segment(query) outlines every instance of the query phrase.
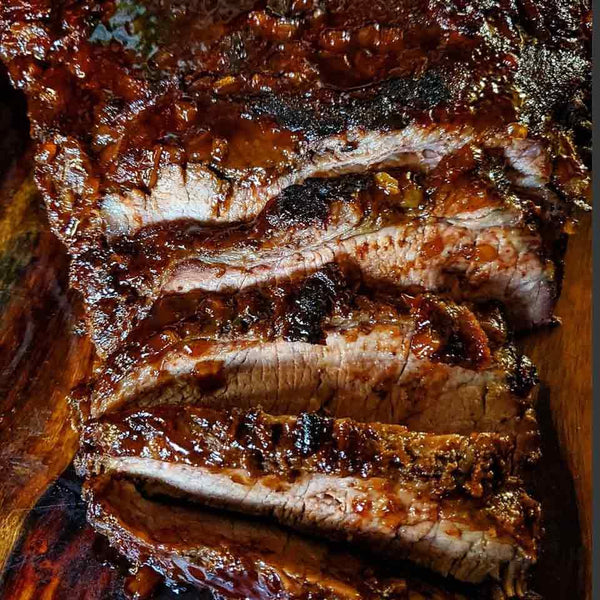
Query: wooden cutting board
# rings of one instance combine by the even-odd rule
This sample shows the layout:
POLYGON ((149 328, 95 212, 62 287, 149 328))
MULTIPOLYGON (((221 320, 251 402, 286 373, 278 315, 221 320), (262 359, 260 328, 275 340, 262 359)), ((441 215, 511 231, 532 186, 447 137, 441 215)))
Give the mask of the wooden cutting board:
MULTIPOLYGON (((70 389, 85 378, 91 365, 92 350, 86 338, 78 334, 81 316, 77 297, 68 291, 66 282, 67 260, 64 251, 49 232, 31 175, 31 161, 26 152, 5 174, 0 190, 0 574, 0 599, 9 600, 79 598, 124 598, 124 589, 143 598, 144 589, 155 583, 152 577, 127 578, 126 567, 86 525, 75 475, 69 470, 61 476, 70 463, 77 446, 77 437, 70 425, 67 396, 70 389)), ((544 505, 547 532, 533 586, 545 599, 590 598, 591 500, 591 219, 586 216, 568 248, 564 289, 557 311, 564 325, 532 334, 519 341, 540 368, 542 381, 539 410, 545 457, 533 474, 532 487, 544 505)), ((159 585, 152 598, 199 598, 197 591, 178 595, 159 585)))

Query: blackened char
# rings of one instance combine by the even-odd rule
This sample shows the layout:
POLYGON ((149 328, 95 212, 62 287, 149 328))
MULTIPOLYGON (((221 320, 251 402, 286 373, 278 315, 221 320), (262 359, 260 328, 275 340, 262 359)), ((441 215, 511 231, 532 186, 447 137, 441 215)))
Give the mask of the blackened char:
POLYGON ((285 339, 291 342, 299 341, 311 343, 320 343, 324 342, 323 322, 333 311, 334 306, 343 300, 343 293, 347 293, 346 282, 340 275, 338 269, 329 264, 327 269, 320 270, 308 277, 292 296, 289 308, 285 315, 286 325, 285 339))
POLYGON ((411 122, 407 110, 429 110, 448 100, 451 95, 441 75, 434 72, 428 72, 420 78, 399 78, 386 81, 374 88, 363 91, 336 95, 316 92, 312 98, 266 94, 261 95, 250 101, 250 110, 255 114, 261 116, 267 115, 273 117, 283 126, 293 131, 301 131, 309 139, 317 139, 341 133, 348 129, 361 128, 368 130, 384 130, 403 129, 411 122))
POLYGON ((306 226, 326 223, 331 212, 332 205, 337 201, 349 201, 361 192, 368 189, 372 179, 369 175, 349 175, 344 177, 331 179, 319 178, 313 178, 309 179, 301 185, 292 185, 282 191, 266 208, 262 217, 274 229, 283 229, 296 226, 306 226))
MULTIPOLYGON (((302 456, 306 457, 314 454, 323 446, 325 441, 330 439, 333 431, 333 421, 317 413, 302 413, 297 419, 297 431, 295 436, 294 445, 298 450, 302 456)), ((281 438, 279 433, 276 438, 281 438)))

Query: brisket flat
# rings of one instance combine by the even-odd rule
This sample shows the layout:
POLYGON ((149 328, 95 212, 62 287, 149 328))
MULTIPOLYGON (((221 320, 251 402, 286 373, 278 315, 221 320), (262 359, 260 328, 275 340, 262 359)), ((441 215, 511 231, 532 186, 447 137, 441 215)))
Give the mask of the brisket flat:
POLYGON ((365 279, 390 288, 447 292, 457 300, 484 301, 493 299, 504 302, 511 324, 521 329, 549 322, 558 292, 556 265, 562 257, 562 226, 570 215, 567 207, 551 191, 529 191, 510 182, 510 175, 496 157, 466 147, 446 160, 429 175, 405 168, 332 178, 310 179, 300 186, 292 186, 273 199, 251 224, 221 229, 203 228, 191 221, 143 229, 136 236, 115 238, 105 246, 95 247, 73 259, 71 280, 86 302, 92 336, 101 355, 106 357, 166 293, 186 293, 192 290, 231 291, 274 280, 280 281, 313 271, 333 260, 355 266, 365 279))
POLYGON ((288 414, 321 409, 335 416, 408 425, 416 430, 437 432, 506 431, 520 433, 527 449, 537 430, 532 412, 532 390, 536 379, 534 367, 508 341, 500 312, 492 308, 473 313, 468 307, 431 296, 367 296, 353 288, 335 265, 331 265, 292 285, 251 291, 232 296, 172 297, 176 304, 157 313, 158 323, 141 324, 129 344, 110 357, 98 374, 82 411, 93 418, 129 406, 151 406, 164 403, 250 408, 259 405, 272 414, 288 414))
POLYGON ((590 199, 591 7, 589 0, 240 0, 146 0, 3 0, 0 4, 0 57, 14 86, 25 93, 36 154, 35 173, 52 229, 70 253, 70 284, 81 293, 98 360, 90 383, 74 392, 83 437, 78 463, 91 524, 137 566, 148 565, 172 580, 210 588, 220 597, 313 600, 460 598, 400 566, 405 559, 450 578, 449 590, 480 582, 504 588, 492 597, 524 595, 526 570, 537 561, 540 506, 526 494, 519 475, 540 455, 534 407, 536 369, 514 347, 503 316, 518 330, 549 323, 560 288, 562 254, 578 208, 590 199), (379 556, 377 568, 361 552, 379 556))
POLYGON ((376 600, 383 598, 394 600, 411 600, 415 598, 430 600, 461 600, 481 597, 473 590, 452 591, 453 585, 429 583, 432 578, 420 579, 413 568, 398 566, 388 568, 379 560, 375 562, 340 547, 297 534, 268 523, 259 523, 239 517, 200 509, 169 505, 144 497, 129 480, 115 478, 96 478, 85 484, 84 495, 88 503, 88 519, 97 531, 107 536, 111 544, 136 565, 149 565, 172 581, 210 589, 221 597, 236 600, 376 600))
POLYGON ((387 3, 337 0, 275 6, 246 2, 233 9, 217 1, 212 11, 194 1, 150 2, 140 6, 110 1, 65 3, 6 0, 0 9, 0 53, 15 85, 27 93, 33 135, 38 142, 37 173, 54 230, 69 244, 72 255, 98 244, 98 237, 129 234, 146 225, 187 218, 203 223, 225 223, 250 220, 281 190, 317 174, 342 174, 375 165, 417 164, 425 170, 436 165, 442 157, 470 142, 485 148, 496 148, 529 186, 549 182, 574 199, 586 198, 589 178, 576 150, 589 101, 590 3, 543 0, 494 4, 405 0, 387 3))
POLYGON ((447 576, 478 583, 489 577, 505 582, 510 589, 536 557, 539 506, 519 487, 515 457, 518 452, 513 439, 492 434, 473 434, 469 436, 417 434, 397 426, 328 419, 313 413, 292 417, 272 417, 259 411, 234 412, 184 408, 161 408, 122 415, 87 425, 82 438, 81 474, 122 473, 161 484, 159 488, 185 495, 208 505, 260 516, 270 516, 282 524, 337 539, 356 542, 398 559, 408 559, 447 576))

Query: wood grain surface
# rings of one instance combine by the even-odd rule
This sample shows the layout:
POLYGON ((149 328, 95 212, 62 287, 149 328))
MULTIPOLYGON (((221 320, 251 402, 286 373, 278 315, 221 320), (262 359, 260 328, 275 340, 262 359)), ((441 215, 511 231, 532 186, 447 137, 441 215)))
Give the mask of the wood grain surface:
POLYGON ((12 547, 18 538, 24 518, 53 480, 69 465, 79 442, 71 423, 67 399, 70 390, 88 374, 92 358, 91 346, 86 338, 73 334, 80 316, 74 298, 67 292, 66 279, 67 261, 62 247, 50 233, 44 219, 39 198, 28 167, 28 161, 25 157, 22 163, 10 171, 0 192, 0 502, 0 569, 4 566, 12 547))
POLYGON ((565 276, 562 293, 556 309, 562 325, 534 333, 523 340, 523 347, 538 367, 541 379, 541 401, 549 403, 553 424, 558 436, 560 447, 574 481, 579 510, 583 552, 581 577, 585 584, 585 598, 591 598, 592 501, 592 217, 584 215, 575 234, 570 238, 565 262, 565 276))
MULTIPOLYGON (((81 317, 77 297, 66 289, 67 258, 61 246, 48 231, 38 195, 30 175, 31 161, 26 153, 6 168, 0 190, 0 573, 0 597, 4 600, 79 598, 121 598, 126 581, 110 564, 118 559, 105 560, 107 549, 85 524, 72 473, 62 477, 59 483, 47 491, 70 463, 78 442, 71 426, 67 398, 70 389, 88 375, 93 352, 87 339, 77 334, 81 317)), ((541 376, 540 410, 547 463, 533 472, 536 488, 549 516, 549 540, 536 577, 536 587, 549 599, 582 598, 590 598, 591 494, 591 219, 587 215, 569 244, 563 293, 556 311, 564 324, 529 335, 520 341, 539 368, 541 376), (580 515, 574 503, 573 483, 580 515), (569 468, 562 467, 561 457, 569 468)), ((163 588, 155 597, 181 597, 163 588)))

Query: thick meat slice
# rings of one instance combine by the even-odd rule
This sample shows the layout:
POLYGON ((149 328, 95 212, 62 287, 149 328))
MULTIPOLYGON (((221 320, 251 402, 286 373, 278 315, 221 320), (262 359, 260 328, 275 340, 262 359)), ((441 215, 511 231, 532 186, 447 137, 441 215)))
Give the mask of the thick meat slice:
POLYGON ((73 259, 71 279, 86 301, 92 336, 102 357, 111 352, 163 294, 196 291, 232 291, 273 280, 280 281, 316 270, 331 260, 353 265, 366 279, 391 288, 448 292, 458 299, 481 301, 493 299, 505 302, 511 322, 520 329, 549 322, 558 288, 554 264, 561 259, 562 237, 560 230, 569 213, 553 192, 539 190, 535 195, 511 184, 509 176, 497 158, 466 147, 448 159, 430 175, 407 169, 380 171, 367 174, 309 180, 302 186, 291 186, 275 198, 252 224, 221 229, 200 228, 193 222, 179 222, 177 226, 149 228, 132 238, 122 237, 105 247, 95 247, 73 259))
POLYGON ((420 431, 530 431, 535 428, 530 401, 512 391, 521 377, 519 359, 511 349, 500 351, 490 367, 479 371, 420 358, 410 348, 411 332, 395 325, 382 325, 365 334, 360 326, 342 333, 329 333, 324 345, 282 341, 273 343, 211 342, 204 340, 187 340, 170 348, 159 359, 135 361, 124 371, 106 372, 96 383, 91 396, 91 415, 95 417, 128 405, 149 406, 161 403, 251 407, 259 405, 274 413, 295 413, 301 410, 322 409, 334 415, 405 424, 420 431))
POLYGON ((568 118, 558 124, 556 114, 578 114, 571 107, 587 107, 581 96, 589 79, 589 4, 556 0, 560 18, 541 24, 550 0, 533 0, 524 10, 518 3, 482 6, 480 2, 394 1, 387 4, 342 1, 264 6, 264 2, 245 2, 232 11, 206 10, 196 2, 178 1, 175 10, 160 1, 137 6, 107 0, 91 3, 37 3, 8 0, 0 8, 0 53, 15 84, 25 90, 38 151, 38 180, 44 190, 52 226, 75 253, 101 235, 129 234, 146 225, 187 217, 206 224, 251 220, 283 188, 316 174, 361 171, 370 165, 413 163, 428 169, 450 152, 471 141, 484 148, 502 148, 507 159, 529 185, 551 180, 577 198, 585 194, 587 173, 577 158, 571 133, 578 126, 568 118))
POLYGON ((304 410, 325 410, 333 415, 407 425, 418 430, 438 432, 511 431, 523 434, 525 445, 536 430, 531 408, 531 392, 536 370, 505 341, 501 315, 495 310, 480 314, 480 320, 466 307, 429 296, 370 299, 350 288, 337 269, 332 265, 290 288, 277 288, 255 295, 245 295, 192 302, 189 307, 171 308, 158 316, 157 333, 140 326, 136 339, 109 359, 92 385, 89 408, 92 418, 128 406, 148 406, 164 403, 250 408, 258 405, 275 414, 294 414, 304 410), (172 323, 173 313, 178 318, 188 308, 192 314, 172 323))
POLYGON ((555 263, 545 256, 539 235, 526 229, 491 228, 474 230, 442 222, 432 223, 419 221, 391 225, 378 230, 349 232, 349 236, 325 240, 300 249, 293 247, 261 252, 249 248, 228 254, 226 250, 198 257, 197 253, 184 252, 194 258, 175 259, 163 270, 144 264, 142 277, 137 277, 136 269, 124 269, 121 262, 109 262, 100 257, 73 262, 73 269, 85 275, 73 277, 72 282, 86 295, 88 316, 92 336, 102 357, 114 351, 141 319, 151 311, 154 302, 166 294, 184 294, 192 291, 231 292, 253 286, 284 282, 299 275, 309 275, 332 261, 355 268, 372 287, 414 291, 445 292, 455 299, 479 302, 496 300, 504 303, 512 325, 521 330, 550 323, 558 293, 555 263), (116 272, 116 278, 106 277, 107 271, 116 272), (118 280, 127 282, 122 288, 118 280))
MULTIPOLYGON (((318 174, 340 175, 362 171, 375 166, 396 167, 406 164, 423 169, 433 168, 445 154, 458 149, 466 142, 476 141, 475 134, 461 130, 452 132, 438 131, 430 132, 410 127, 401 132, 381 133, 334 138, 326 144, 320 144, 317 151, 309 145, 305 154, 322 152, 324 156, 311 156, 310 160, 298 159, 297 167, 283 174, 272 183, 259 186, 245 186, 218 179, 211 171, 199 165, 189 165, 185 171, 176 165, 160 170, 155 188, 149 193, 135 190, 123 195, 110 194, 103 199, 100 215, 109 237, 120 235, 130 236, 146 226, 189 218, 206 225, 246 222, 257 217, 269 201, 290 186, 297 185, 318 174), (355 145, 356 149, 343 153, 347 145, 355 145)), ((527 171, 518 175, 519 180, 541 186, 549 182, 547 173, 550 169, 546 159, 539 170, 534 165, 526 164, 527 171)), ((526 144, 531 147, 530 153, 544 156, 542 147, 534 142, 512 141, 509 137, 507 157, 510 167, 513 147, 526 144)), ((504 140, 499 140, 496 145, 501 145, 504 140)))
POLYGON ((126 479, 98 478, 85 484, 84 495, 88 502, 88 519, 97 531, 108 537, 110 543, 136 565, 148 565, 173 581, 210 589, 221 597, 238 600, 379 600, 384 597, 393 600, 463 600, 473 593, 468 591, 454 592, 451 583, 438 585, 419 578, 413 569, 398 567, 388 568, 341 548, 305 537, 275 526, 215 512, 170 505, 147 499, 126 479))
POLYGON ((164 291, 181 293, 196 289, 211 291, 229 291, 265 282, 272 278, 277 281, 298 273, 309 273, 333 260, 356 265, 367 280, 402 289, 417 289, 435 292, 454 292, 456 296, 473 301, 499 300, 505 303, 514 323, 521 329, 550 322, 557 293, 554 263, 544 258, 539 236, 527 230, 492 228, 476 231, 442 222, 430 224, 418 222, 399 224, 326 242, 319 246, 272 257, 254 262, 243 255, 236 259, 223 256, 224 262, 205 261, 201 259, 187 260, 176 267, 164 286, 164 291))
POLYGON ((440 436, 410 433, 403 427, 377 424, 367 425, 347 420, 333 420, 311 413, 293 417, 272 417, 259 411, 233 412, 185 408, 162 408, 118 415, 87 425, 82 438, 81 474, 120 473, 157 482, 161 491, 185 496, 213 506, 261 516, 271 516, 282 524, 342 540, 352 540, 399 559, 407 558, 446 576, 477 583, 489 577, 508 582, 509 589, 536 558, 539 506, 517 486, 514 439, 490 434, 454 435, 440 436))

